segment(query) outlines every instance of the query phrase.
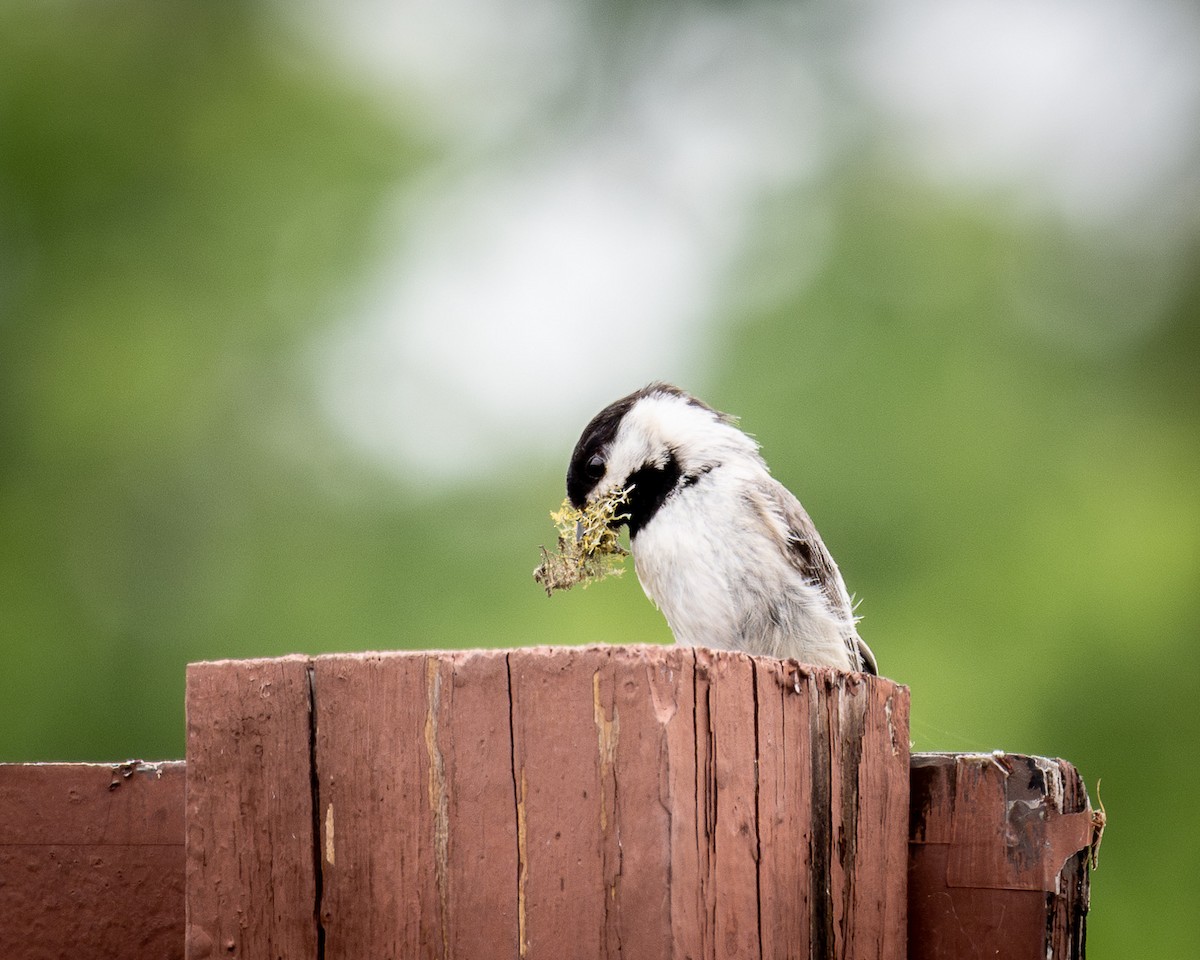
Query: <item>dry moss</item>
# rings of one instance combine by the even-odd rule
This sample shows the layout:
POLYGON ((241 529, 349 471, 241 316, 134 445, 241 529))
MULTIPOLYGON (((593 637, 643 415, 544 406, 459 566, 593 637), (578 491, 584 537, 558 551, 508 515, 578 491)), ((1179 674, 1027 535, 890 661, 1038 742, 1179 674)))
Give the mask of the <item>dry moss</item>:
POLYGON ((628 516, 621 511, 628 498, 627 490, 619 490, 578 510, 566 499, 558 510, 550 514, 558 529, 557 552, 552 554, 541 546, 542 562, 533 573, 535 581, 543 586, 548 597, 556 590, 566 590, 579 583, 586 587, 589 582, 624 573, 623 558, 629 553, 620 544, 615 523, 628 516))

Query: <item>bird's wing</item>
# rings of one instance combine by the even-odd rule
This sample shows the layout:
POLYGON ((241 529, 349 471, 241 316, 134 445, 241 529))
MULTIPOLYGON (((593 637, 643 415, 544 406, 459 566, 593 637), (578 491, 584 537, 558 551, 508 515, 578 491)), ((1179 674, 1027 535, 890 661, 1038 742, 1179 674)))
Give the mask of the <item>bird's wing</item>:
POLYGON ((846 640, 852 663, 860 664, 862 670, 875 674, 878 668, 873 653, 854 628, 853 606, 837 566, 818 533, 811 519, 798 499, 778 481, 773 479, 754 487, 753 494, 756 506, 767 521, 781 551, 804 579, 820 589, 833 612, 844 619, 850 628, 846 640))
POLYGON ((860 637, 856 636, 855 641, 862 671, 878 677, 878 668, 875 656, 866 642, 860 637))

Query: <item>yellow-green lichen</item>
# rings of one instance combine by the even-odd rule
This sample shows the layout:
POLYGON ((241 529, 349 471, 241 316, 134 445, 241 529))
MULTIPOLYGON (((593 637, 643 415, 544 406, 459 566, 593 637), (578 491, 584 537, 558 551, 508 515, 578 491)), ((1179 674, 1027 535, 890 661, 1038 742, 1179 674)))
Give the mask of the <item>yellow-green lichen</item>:
POLYGON ((535 581, 543 586, 548 597, 556 590, 566 590, 579 583, 586 587, 592 581, 624 573, 623 558, 629 553, 620 544, 616 526, 629 515, 621 511, 628 499, 627 490, 619 490, 586 505, 581 512, 565 499, 559 510, 550 514, 558 529, 557 553, 551 553, 541 546, 542 562, 533 573, 535 581))

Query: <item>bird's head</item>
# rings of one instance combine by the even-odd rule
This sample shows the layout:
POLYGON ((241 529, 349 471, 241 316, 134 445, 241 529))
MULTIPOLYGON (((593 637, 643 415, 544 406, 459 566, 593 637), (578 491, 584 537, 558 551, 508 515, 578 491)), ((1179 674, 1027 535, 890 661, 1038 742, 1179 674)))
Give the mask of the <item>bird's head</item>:
POLYGON ((609 405, 592 419, 583 432, 573 452, 566 479, 568 498, 577 509, 620 490, 627 491, 626 519, 631 537, 636 535, 668 498, 728 462, 752 460, 761 463, 755 442, 735 426, 732 419, 676 387, 662 383, 654 383, 609 405))

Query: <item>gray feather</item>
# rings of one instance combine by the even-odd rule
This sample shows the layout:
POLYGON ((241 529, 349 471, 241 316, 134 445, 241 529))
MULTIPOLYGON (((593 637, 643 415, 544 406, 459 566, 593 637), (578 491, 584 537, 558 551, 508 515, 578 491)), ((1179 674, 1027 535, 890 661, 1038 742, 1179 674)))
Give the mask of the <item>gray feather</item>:
POLYGON ((776 534, 775 540, 784 556, 806 581, 818 587, 833 613, 846 624, 845 639, 851 662, 859 669, 872 674, 877 674, 877 665, 873 653, 857 632, 852 603, 837 566, 802 504, 785 486, 772 478, 753 487, 756 507, 766 522, 766 526, 776 534), (772 522, 776 518, 782 525, 772 522))

